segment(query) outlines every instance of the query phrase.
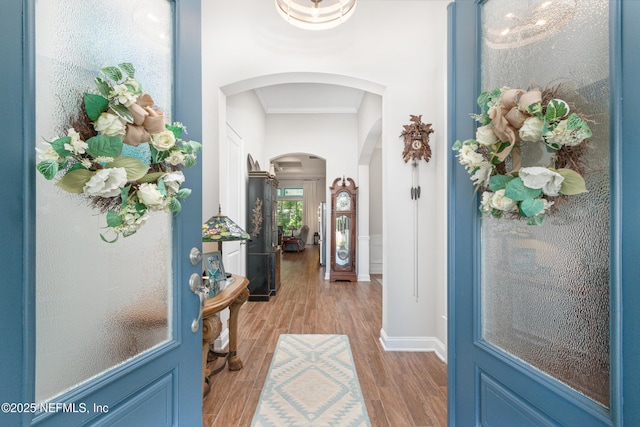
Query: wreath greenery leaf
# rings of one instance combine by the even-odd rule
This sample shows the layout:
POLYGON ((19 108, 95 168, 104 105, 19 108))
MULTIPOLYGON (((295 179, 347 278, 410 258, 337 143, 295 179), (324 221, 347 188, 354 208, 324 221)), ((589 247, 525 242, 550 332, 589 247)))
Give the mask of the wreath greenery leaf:
MULTIPOLYGON (((89 93, 84 93, 84 104, 87 115, 93 121, 97 120, 102 112, 106 111, 109 105, 109 100, 103 96, 89 93)), ((102 79, 101 81, 107 84, 102 79)), ((98 89, 101 90, 101 88, 98 89)))

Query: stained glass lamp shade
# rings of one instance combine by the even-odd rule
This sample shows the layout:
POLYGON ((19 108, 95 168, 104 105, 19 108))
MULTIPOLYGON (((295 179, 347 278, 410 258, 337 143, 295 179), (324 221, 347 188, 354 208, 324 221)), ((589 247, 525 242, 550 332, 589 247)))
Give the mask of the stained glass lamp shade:
POLYGON ((202 242, 218 242, 231 241, 246 240, 250 238, 249 234, 229 218, 221 213, 221 209, 220 207, 218 215, 211 217, 207 222, 202 225, 202 242))

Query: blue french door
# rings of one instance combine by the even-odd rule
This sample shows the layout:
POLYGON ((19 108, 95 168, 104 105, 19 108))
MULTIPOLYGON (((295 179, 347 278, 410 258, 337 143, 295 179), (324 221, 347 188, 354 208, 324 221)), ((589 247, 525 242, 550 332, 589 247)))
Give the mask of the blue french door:
MULTIPOLYGON (((185 168, 185 186, 193 190, 176 217, 155 215, 147 223, 159 233, 144 236, 143 231, 112 244, 100 242, 97 226, 86 228, 82 218, 70 218, 61 212, 83 208, 77 200, 69 200, 48 181, 43 188, 36 175, 36 142, 56 134, 42 135, 37 123, 61 117, 57 109, 38 110, 49 84, 81 92, 91 88, 69 85, 70 78, 118 63, 92 63, 92 55, 105 55, 136 65, 136 77, 148 76, 155 100, 169 107, 164 113, 185 124, 190 140, 201 141, 201 21, 199 0, 153 0, 114 3, 74 2, 56 2, 36 0, 14 0, 4 3, 0 20, 4 86, 0 122, 11 138, 5 145, 1 192, 3 210, 0 220, 2 230, 0 308, 0 399, 3 403, 0 426, 150 425, 201 425, 201 335, 190 326, 198 316, 199 300, 189 289, 189 277, 202 271, 189 260, 191 248, 201 248, 201 157, 195 167, 185 168), (93 269, 77 289, 65 278, 70 270, 93 269), (42 243, 59 231, 46 222, 55 217, 64 232, 45 247, 42 243), (137 57, 118 58, 146 43, 150 48, 140 50, 137 57), (164 73, 149 67, 159 61, 168 64, 164 73), (138 294, 127 294, 133 285, 141 287, 138 294), (149 277, 164 283, 141 283, 149 277), (88 240, 92 250, 81 250, 88 240), (55 193, 51 200, 41 195, 55 193), (164 59, 152 55, 158 50, 164 59), (127 25, 134 20, 136 28, 127 25)), ((59 91, 60 103, 72 91, 59 91)))
POLYGON ((638 313, 640 232, 637 222, 640 196, 635 161, 640 153, 638 112, 640 90, 638 85, 640 1, 628 0, 547 1, 457 0, 449 5, 449 144, 475 137, 475 123, 470 114, 480 112, 475 100, 481 92, 504 86, 527 89, 531 86, 561 86, 572 103, 590 118, 593 134, 586 157, 588 193, 548 215, 541 226, 529 226, 526 222, 480 217, 479 199, 466 172, 452 150, 449 163, 449 426, 631 426, 640 425, 640 317, 638 313))

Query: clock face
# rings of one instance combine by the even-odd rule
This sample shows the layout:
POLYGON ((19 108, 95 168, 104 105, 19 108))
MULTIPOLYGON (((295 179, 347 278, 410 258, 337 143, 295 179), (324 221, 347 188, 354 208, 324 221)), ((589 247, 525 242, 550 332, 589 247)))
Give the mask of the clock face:
POLYGON ((422 147, 422 142, 419 140, 414 140, 412 143, 412 148, 416 150, 420 149, 421 145, 422 147))
POLYGON ((350 203, 351 199, 348 193, 344 192, 341 192, 337 195, 336 200, 336 210, 341 211, 347 211, 351 209, 350 203))

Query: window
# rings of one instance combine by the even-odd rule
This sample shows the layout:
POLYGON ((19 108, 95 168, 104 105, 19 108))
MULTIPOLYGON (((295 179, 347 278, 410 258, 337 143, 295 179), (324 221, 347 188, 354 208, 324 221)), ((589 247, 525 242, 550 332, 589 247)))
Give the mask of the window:
POLYGON ((278 226, 285 235, 294 231, 291 229, 299 229, 302 227, 303 219, 303 188, 297 187, 286 187, 282 188, 278 188, 278 199, 277 203, 278 213, 278 226))
POLYGON ((303 201, 285 200, 280 200, 277 202, 278 212, 278 226, 283 228, 284 233, 287 233, 291 226, 296 228, 294 229, 300 229, 302 225, 303 201))
POLYGON ((284 191, 284 197, 303 197, 303 188, 285 188, 284 191))

